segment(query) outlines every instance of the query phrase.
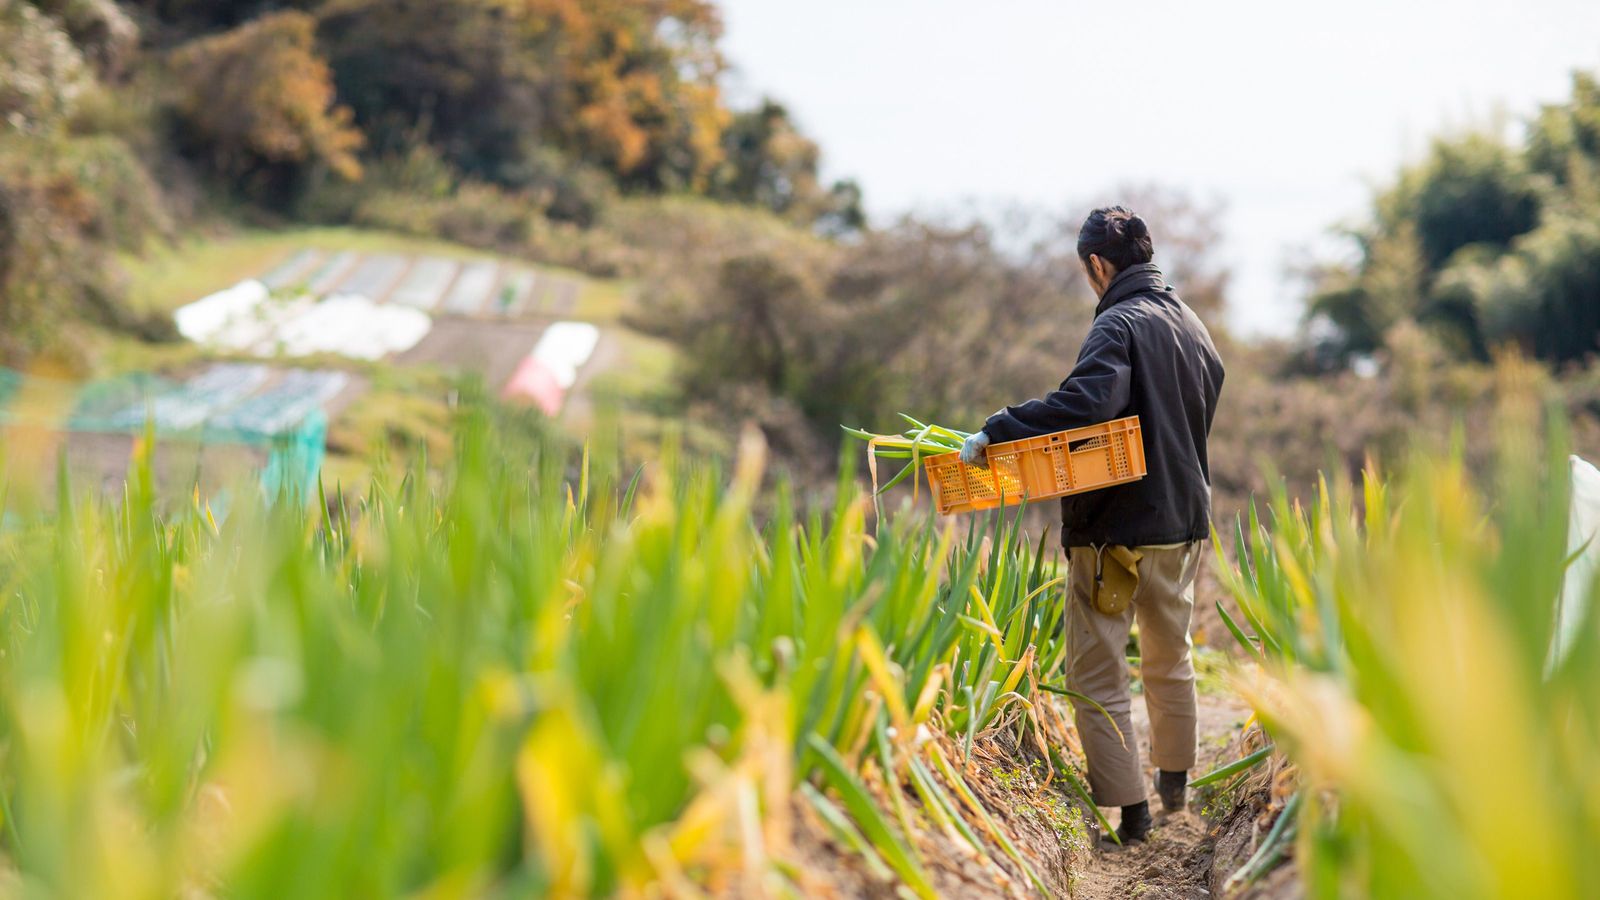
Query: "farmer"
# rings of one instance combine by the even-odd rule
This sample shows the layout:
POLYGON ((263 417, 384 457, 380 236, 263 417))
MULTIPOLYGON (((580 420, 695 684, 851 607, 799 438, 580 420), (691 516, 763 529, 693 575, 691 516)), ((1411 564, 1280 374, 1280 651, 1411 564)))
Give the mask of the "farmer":
POLYGON ((1153 261, 1153 242, 1146 221, 1119 205, 1092 211, 1079 232, 1077 249, 1089 283, 1099 297, 1095 318, 1071 372, 1055 392, 996 412, 962 449, 962 461, 985 466, 987 446, 1137 415, 1140 419, 1148 471, 1143 480, 1063 499, 1063 544, 1068 553, 1069 581, 1066 626, 1068 685, 1110 713, 1074 697, 1077 724, 1087 758, 1089 783, 1097 806, 1122 808, 1117 832, 1124 844, 1144 840, 1153 826, 1132 720, 1126 653, 1131 623, 1138 620, 1140 666, 1150 725, 1156 791, 1169 813, 1185 808, 1187 779, 1197 751, 1196 698, 1189 631, 1202 543, 1211 533, 1207 441, 1225 371, 1205 325, 1180 299, 1153 261))

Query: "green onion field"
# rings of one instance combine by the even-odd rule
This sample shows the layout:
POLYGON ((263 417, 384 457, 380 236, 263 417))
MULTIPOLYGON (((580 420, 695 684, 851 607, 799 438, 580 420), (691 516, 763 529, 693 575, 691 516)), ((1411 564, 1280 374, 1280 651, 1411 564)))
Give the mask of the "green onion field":
MULTIPOLYGON (((141 458, 123 496, 37 495, 13 479, 5 516, 0 613, 0 831, 6 896, 811 896, 822 893, 1067 895, 1072 867, 1041 853, 1017 819, 1044 817, 1058 846, 1080 854, 1092 826, 1059 675, 1063 590, 1047 535, 1025 535, 1014 512, 941 521, 909 511, 880 520, 846 468, 831 508, 802 515, 784 486, 764 487, 762 443, 749 436, 730 472, 690 461, 668 446, 659 462, 631 471, 468 403, 449 465, 384 466, 364 495, 263 499, 258 488, 181 502, 159 499, 141 458), (996 760, 1020 761, 1028 784, 1015 795, 996 787, 996 760)), ((1594 621, 1553 657, 1551 606, 1563 571, 1564 487, 1534 428, 1505 428, 1498 476, 1479 488, 1458 462, 1421 458, 1394 481, 1334 482, 1308 507, 1280 497, 1239 525, 1218 561, 1245 620, 1222 613, 1242 646, 1229 678, 1258 709, 1257 751, 1196 783, 1234 787, 1269 770, 1278 817, 1228 887, 1242 890, 1292 852, 1312 896, 1577 897, 1598 880, 1600 720, 1594 621), (1527 799, 1544 792, 1564 799, 1533 814, 1527 799)))

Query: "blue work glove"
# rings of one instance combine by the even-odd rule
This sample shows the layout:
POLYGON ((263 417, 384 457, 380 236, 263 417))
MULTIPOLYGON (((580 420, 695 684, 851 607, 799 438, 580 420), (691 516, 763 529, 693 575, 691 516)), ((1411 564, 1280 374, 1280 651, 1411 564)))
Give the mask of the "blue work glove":
POLYGON ((985 452, 991 441, 987 433, 981 430, 967 437, 960 452, 961 462, 987 469, 987 460, 985 452))

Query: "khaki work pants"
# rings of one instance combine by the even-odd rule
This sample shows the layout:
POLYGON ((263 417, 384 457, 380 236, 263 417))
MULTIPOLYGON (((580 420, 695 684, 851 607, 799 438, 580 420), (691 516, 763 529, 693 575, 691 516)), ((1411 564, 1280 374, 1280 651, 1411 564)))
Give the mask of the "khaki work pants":
POLYGON ((1126 807, 1146 800, 1148 791, 1139 760, 1137 735, 1133 729, 1126 650, 1131 625, 1137 616, 1140 636, 1141 672, 1151 731, 1151 762, 1162 771, 1186 771, 1194 766, 1197 752, 1196 695, 1189 630, 1194 602, 1194 583, 1201 555, 1201 544, 1140 548, 1139 583, 1131 603, 1119 616, 1102 614, 1091 604, 1096 554, 1090 547, 1069 549, 1069 590, 1066 614, 1067 686, 1097 701, 1115 722, 1115 728, 1098 709, 1073 697, 1076 722, 1087 759, 1089 784, 1097 806, 1126 807))

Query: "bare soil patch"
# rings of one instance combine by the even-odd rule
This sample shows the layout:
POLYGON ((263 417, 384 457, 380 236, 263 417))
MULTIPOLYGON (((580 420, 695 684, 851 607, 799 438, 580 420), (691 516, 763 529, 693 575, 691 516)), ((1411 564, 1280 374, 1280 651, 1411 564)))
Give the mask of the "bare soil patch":
POLYGON ((481 375, 491 390, 496 390, 508 380, 522 360, 530 354, 547 325, 542 322, 483 321, 439 316, 426 337, 415 347, 396 357, 396 363, 403 365, 432 365, 446 371, 481 375))

